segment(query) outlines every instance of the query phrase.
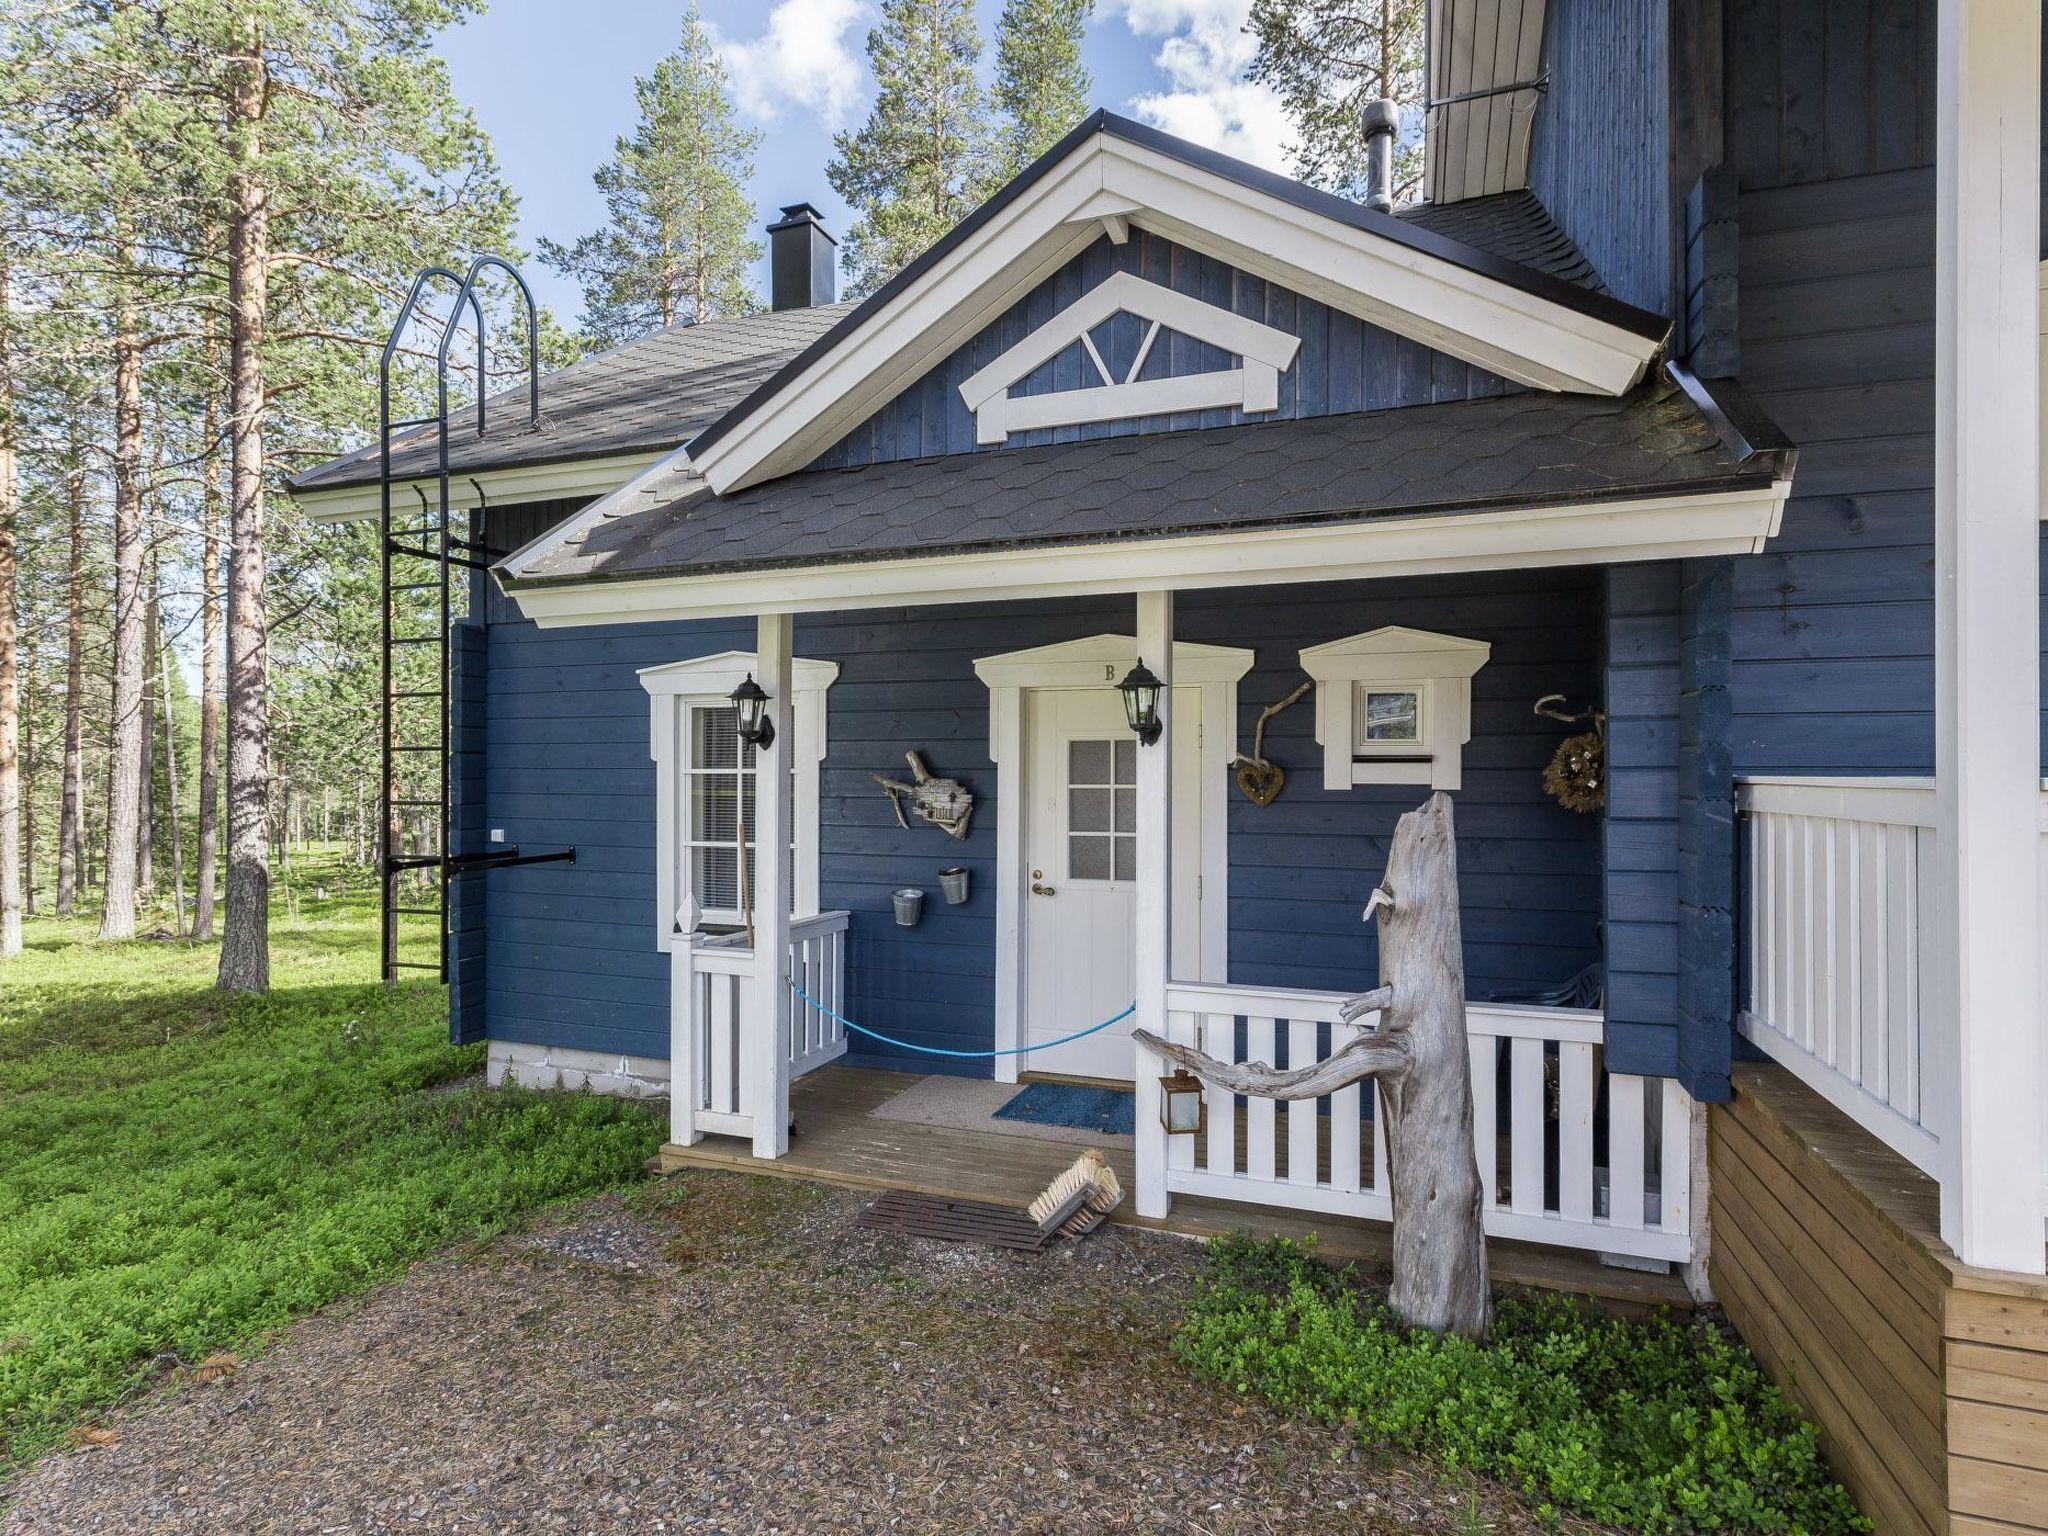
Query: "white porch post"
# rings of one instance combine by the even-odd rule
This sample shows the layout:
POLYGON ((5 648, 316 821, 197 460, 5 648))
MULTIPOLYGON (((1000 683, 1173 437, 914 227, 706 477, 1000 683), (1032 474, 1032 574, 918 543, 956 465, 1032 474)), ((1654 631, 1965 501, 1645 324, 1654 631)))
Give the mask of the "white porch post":
POLYGON ((754 934, 751 1015, 745 1023, 745 1069, 752 1089, 753 1155, 766 1159, 779 1158, 788 1150, 790 996, 785 977, 790 941, 790 894, 786 850, 791 836, 789 779, 793 732, 792 620, 788 614, 764 615, 757 620, 757 681, 768 697, 763 716, 773 724, 773 741, 756 753, 752 897, 754 934))
POLYGON ((670 952, 670 1054, 671 1144, 688 1146, 700 1141, 704 1133, 697 1128, 698 1086, 705 1074, 699 1022, 696 1016, 698 980, 694 970, 696 934, 676 934, 670 952))
POLYGON ((2037 872, 2040 845, 2038 271, 2041 0, 1940 0, 1937 181, 1936 710, 1938 846, 1934 953, 1949 956, 1935 1017, 1954 1024, 1953 1092, 1944 1108, 1943 1236, 1966 1263, 2036 1273, 2044 1269, 2042 1083, 2037 872))
MULTIPOLYGON (((1134 929, 1135 1026, 1162 1035, 1166 1034, 1165 989, 1170 978, 1172 850, 1172 701, 1174 633, 1172 592, 1146 592, 1137 596, 1136 653, 1161 681, 1158 708, 1162 730, 1157 742, 1137 747, 1136 874, 1134 929)), ((1165 1217, 1171 1204, 1166 1184, 1166 1138, 1160 1121, 1159 1060, 1141 1051, 1135 1078, 1136 1208, 1140 1217, 1165 1217)))

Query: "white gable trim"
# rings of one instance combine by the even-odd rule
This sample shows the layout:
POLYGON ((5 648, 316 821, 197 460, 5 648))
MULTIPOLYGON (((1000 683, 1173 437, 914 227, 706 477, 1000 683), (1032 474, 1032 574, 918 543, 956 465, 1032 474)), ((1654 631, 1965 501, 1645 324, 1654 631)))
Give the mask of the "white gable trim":
POLYGON ((1765 487, 1650 499, 1427 516, 1389 517, 1305 528, 1259 529, 1194 536, 972 552, 903 559, 612 581, 584 580, 510 590, 524 615, 543 627, 825 611, 1164 590, 1182 590, 1756 553, 1778 529, 1790 481, 1765 487))
POLYGON ((1300 347, 1299 338, 1126 272, 1118 271, 962 383, 959 391, 968 409, 976 414, 978 443, 1002 443, 1011 432, 1040 427, 1126 419, 1215 406, 1236 406, 1251 414, 1278 409, 1278 375, 1291 365, 1300 347), (1162 328, 1212 344, 1242 359, 1240 368, 1147 381, 1138 378, 1162 328), (1078 340, 1100 377, 1101 386, 1012 399, 1006 391, 1078 340), (1088 333, 1123 311, 1152 322, 1125 378, 1114 380, 1088 333))
POLYGON ((1586 313, 1120 137, 1099 131, 1034 179, 912 282, 783 383, 775 393, 707 445, 691 448, 691 461, 720 495, 799 470, 993 321, 1029 290, 1098 237, 1104 217, 1120 218, 1388 329, 1532 387, 1615 396, 1639 381, 1662 343, 1586 313))

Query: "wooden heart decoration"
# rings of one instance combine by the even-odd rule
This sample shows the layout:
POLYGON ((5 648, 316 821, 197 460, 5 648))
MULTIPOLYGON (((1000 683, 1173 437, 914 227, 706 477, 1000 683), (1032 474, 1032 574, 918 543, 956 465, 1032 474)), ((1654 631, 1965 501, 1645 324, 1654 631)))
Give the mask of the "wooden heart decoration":
POLYGON ((1235 771, 1235 781, 1238 787, 1253 804, 1263 807, 1270 805, 1278 796, 1284 786, 1286 774, 1278 764, 1266 760, 1248 759, 1240 762, 1235 771))

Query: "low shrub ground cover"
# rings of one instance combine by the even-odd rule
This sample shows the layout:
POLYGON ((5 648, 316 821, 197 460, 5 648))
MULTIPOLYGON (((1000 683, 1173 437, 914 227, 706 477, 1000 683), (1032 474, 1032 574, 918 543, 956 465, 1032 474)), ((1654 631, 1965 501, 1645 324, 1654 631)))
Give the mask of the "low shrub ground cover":
POLYGON ((1594 1313, 1563 1299, 1503 1301, 1493 1335, 1483 1344, 1407 1328, 1350 1273, 1323 1265, 1298 1243, 1240 1238, 1217 1239, 1175 1348, 1198 1372, 1268 1399, 1284 1409, 1350 1427, 1367 1444, 1412 1452, 1508 1481, 1553 1515, 1568 1512, 1644 1532, 1837 1533, 1870 1528, 1826 1469, 1813 1428, 1771 1384, 1744 1346, 1711 1322, 1629 1321, 1594 1313))
POLYGON ((377 935, 370 895, 311 899, 319 866, 302 864, 301 889, 281 897, 272 919, 272 993, 231 999, 212 991, 217 947, 172 941, 96 944, 90 924, 30 921, 25 955, 0 962, 0 1472, 129 1389, 166 1350, 190 1363, 215 1350, 247 1351, 290 1318, 395 1274, 412 1258, 460 1238, 499 1231, 540 1206, 631 1180, 663 1136, 646 1108, 607 1098, 491 1091, 474 1082, 483 1048, 448 1045, 442 988, 423 982, 387 989, 376 981, 377 935))

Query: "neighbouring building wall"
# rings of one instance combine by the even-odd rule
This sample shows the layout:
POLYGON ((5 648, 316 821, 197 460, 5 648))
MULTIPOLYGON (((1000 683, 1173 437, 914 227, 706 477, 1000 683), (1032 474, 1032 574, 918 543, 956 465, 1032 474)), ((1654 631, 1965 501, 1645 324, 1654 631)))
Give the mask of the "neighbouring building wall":
MULTIPOLYGON (((882 1031, 928 1044, 980 1049, 992 1042, 997 780, 989 755, 988 692, 972 672, 977 657, 1132 627, 1132 602, 1123 598, 798 616, 796 654, 840 663, 828 700, 829 749, 821 776, 821 905, 853 913, 847 968, 849 1015, 882 1031), (899 771, 909 748, 978 795, 971 836, 955 843, 928 826, 899 829, 871 773, 899 771), (935 891, 918 927, 902 931, 890 920, 889 891, 907 883, 935 891), (973 897, 957 909, 936 902, 936 870, 954 862, 970 868, 973 897)), ((755 644, 750 621, 539 630, 494 597, 489 642, 486 824, 522 846, 575 844, 577 864, 502 870, 478 877, 487 887, 483 982, 491 1038, 643 1058, 668 1052, 668 962, 654 942, 654 772, 640 668, 755 644)), ((1458 805, 1468 983, 1473 996, 1551 987, 1599 957, 1599 821, 1563 811, 1543 793, 1539 775, 1565 728, 1531 714, 1533 700, 1549 691, 1590 698, 1598 690, 1599 575, 1566 570, 1183 594, 1177 630, 1185 640, 1254 648, 1257 662, 1240 687, 1238 739, 1248 749, 1257 712, 1301 681, 1300 648, 1392 623, 1489 640, 1494 656, 1474 679, 1473 726, 1458 805)), ((1268 728, 1267 750, 1290 774, 1281 799, 1262 810, 1231 791, 1229 825, 1231 980, 1259 984, 1361 989, 1377 979, 1374 932, 1359 921, 1399 815, 1428 793, 1421 785, 1326 792, 1306 699, 1268 728)), ((934 1059, 897 1052, 870 1062, 932 1071, 934 1059)))
POLYGON ((1529 185, 1565 232, 1577 243, 1615 296, 1652 312, 1672 313, 1672 198, 1670 188, 1670 44, 1668 6, 1629 0, 1549 0, 1543 60, 1550 82, 1535 111, 1529 185))
MULTIPOLYGON (((1234 407, 1011 433, 1006 448, 1334 414, 1499 395, 1517 387, 1490 373, 1145 231, 1134 228, 1123 246, 1100 238, 815 462, 818 469, 976 451, 974 419, 958 391, 962 382, 1118 271, 1128 272, 1302 339, 1295 364, 1280 374, 1278 410, 1249 417, 1234 407)), ((1138 377, 1148 380, 1231 368, 1232 358, 1214 346, 1162 329, 1138 377)), ((1077 341, 1020 383, 1014 393, 1023 396, 1091 387, 1098 376, 1077 341)), ((1146 329, 1134 316, 1122 313, 1093 333, 1110 372, 1121 381, 1136 358, 1146 329)))

